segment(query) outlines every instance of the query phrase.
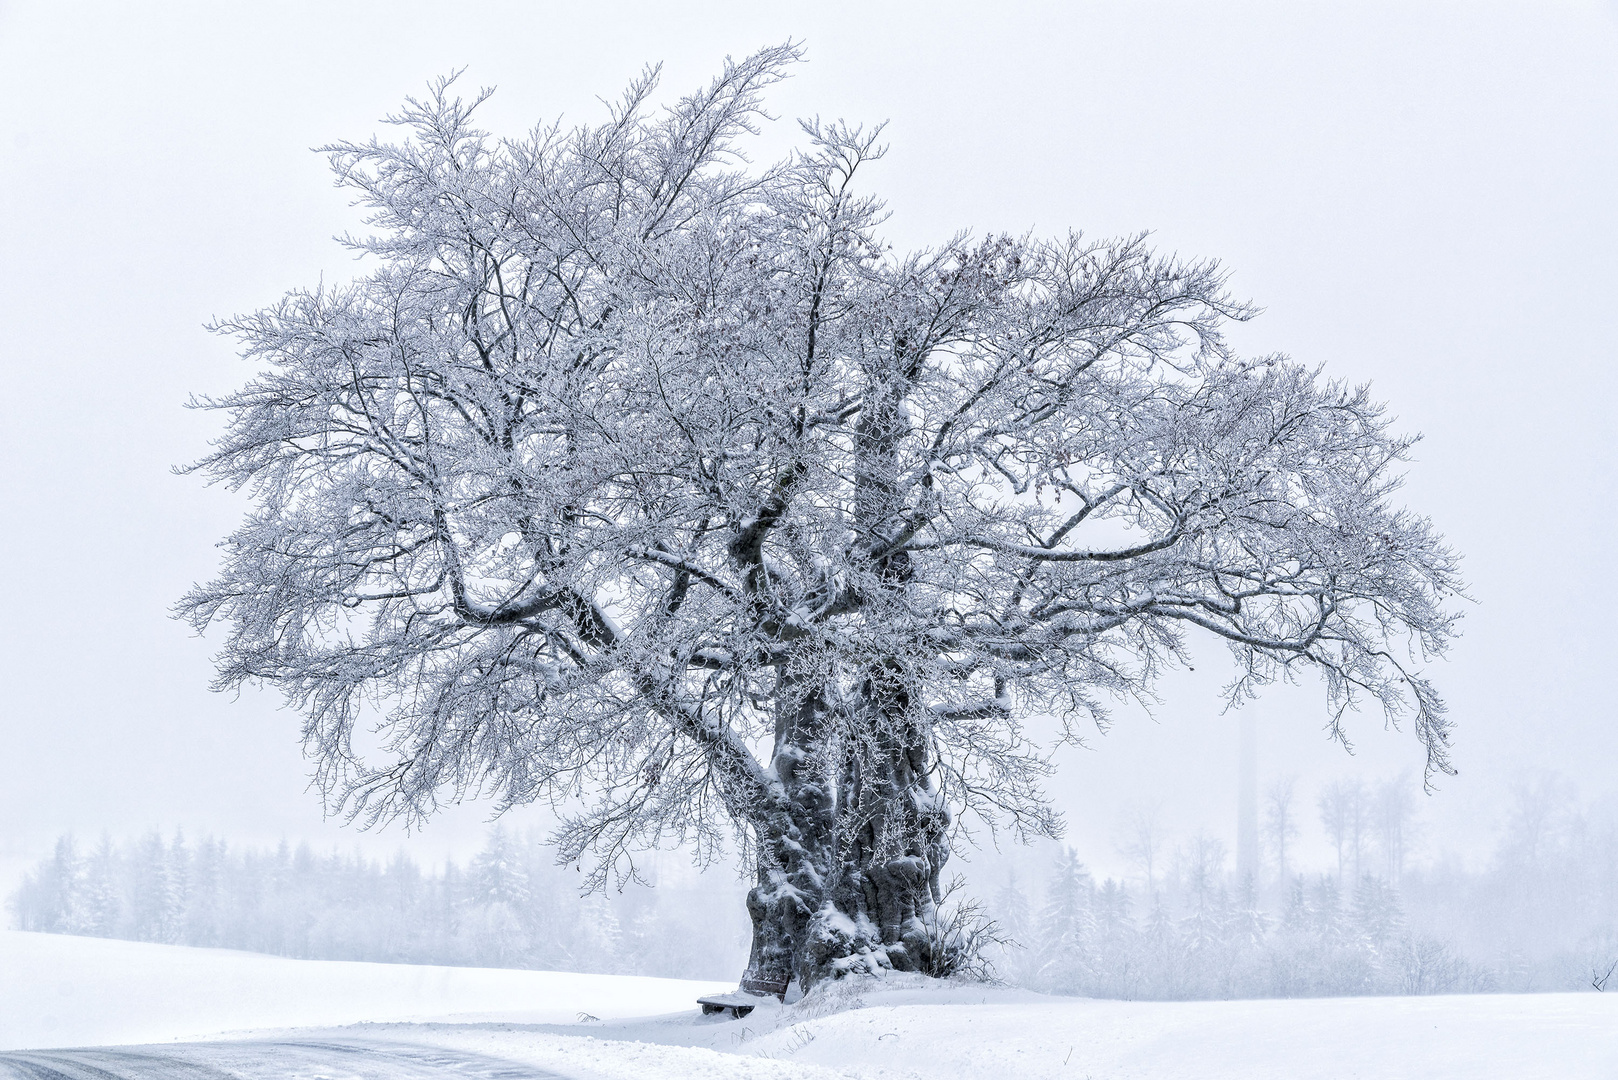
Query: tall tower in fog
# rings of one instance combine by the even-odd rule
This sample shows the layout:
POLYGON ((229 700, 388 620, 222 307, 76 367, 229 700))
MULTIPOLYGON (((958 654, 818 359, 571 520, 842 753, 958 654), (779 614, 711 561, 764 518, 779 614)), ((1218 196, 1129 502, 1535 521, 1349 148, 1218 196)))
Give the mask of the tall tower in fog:
POLYGON ((1240 879, 1258 880, 1260 858, 1258 824, 1258 775, 1256 718, 1251 710, 1238 710, 1239 736, 1237 810, 1237 872, 1240 879))

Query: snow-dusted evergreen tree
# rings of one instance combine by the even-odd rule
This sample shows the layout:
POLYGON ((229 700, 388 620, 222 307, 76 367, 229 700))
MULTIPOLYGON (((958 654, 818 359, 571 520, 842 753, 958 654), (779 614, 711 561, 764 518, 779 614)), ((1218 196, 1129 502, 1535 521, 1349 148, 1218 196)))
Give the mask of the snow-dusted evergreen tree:
POLYGON ((223 942, 226 877, 228 872, 227 855, 224 842, 205 836, 194 848, 191 856, 189 890, 181 912, 180 939, 188 944, 212 946, 223 942))
POLYGON ((1231 913, 1229 928, 1230 937, 1243 949, 1249 950, 1262 946, 1270 921, 1261 909, 1259 904, 1256 884, 1250 876, 1242 880, 1231 913))
POLYGON ((122 887, 122 865, 110 836, 103 833, 95 850, 86 861, 83 882, 83 932, 92 936, 111 937, 119 935, 124 915, 124 891, 122 887))
POLYGON ((613 972, 623 970, 623 930, 616 910, 607 896, 596 893, 578 898, 573 910, 575 919, 568 943, 567 956, 570 966, 577 970, 598 970, 613 972))
POLYGON ((503 826, 497 824, 489 832, 483 850, 473 859, 468 876, 468 884, 474 904, 504 904, 514 910, 526 907, 530 896, 528 874, 517 842, 509 836, 503 826))
POLYGON ((516 844, 508 836, 503 827, 496 825, 488 835, 486 846, 475 858, 468 874, 469 910, 463 918, 463 927, 474 942, 474 951, 482 963, 494 966, 508 966, 531 949, 529 930, 524 918, 531 908, 528 876, 516 844))
POLYGON ((83 895, 84 865, 73 836, 65 835, 57 839, 51 856, 32 871, 26 874, 18 890, 9 900, 19 928, 28 931, 59 933, 79 933, 87 922, 83 895))
POLYGON ((384 866, 379 894, 385 916, 381 955, 391 961, 403 961, 413 958, 434 958, 441 954, 440 944, 435 938, 441 936, 446 928, 436 917, 438 913, 430 899, 431 890, 418 866, 400 849, 384 866))
POLYGON ((1296 875, 1286 883, 1281 913, 1269 937, 1273 949, 1267 960, 1267 982, 1274 994, 1285 997, 1307 996, 1311 991, 1315 948, 1312 939, 1314 916, 1309 907, 1307 886, 1303 875, 1296 875))
POLYGON ((1033 712, 1088 723, 1111 695, 1145 692, 1194 630, 1227 641, 1237 664, 1232 696, 1306 667, 1323 674, 1334 726, 1358 700, 1410 717, 1432 769, 1447 769, 1448 722, 1419 664, 1450 641, 1456 562, 1426 522, 1391 503, 1407 447, 1370 395, 1283 357, 1237 357, 1220 328, 1252 310, 1228 298, 1218 265, 1155 255, 1142 239, 955 237, 919 252, 895 253, 881 237, 882 203, 861 189, 866 164, 882 153, 877 130, 807 122, 804 150, 767 169, 743 169, 737 143, 762 117, 762 95, 800 55, 792 45, 760 50, 659 114, 649 108, 656 74, 639 79, 602 124, 495 141, 445 80, 397 116, 403 139, 330 146, 335 174, 369 210, 374 234, 349 240, 371 272, 221 323, 260 371, 242 391, 200 403, 223 412, 228 428, 198 470, 250 493, 256 507, 227 544, 222 572, 181 604, 193 626, 228 623, 217 684, 274 683, 300 711, 326 793, 362 819, 432 812, 445 788, 493 793, 502 806, 586 793, 588 806, 557 835, 564 860, 596 856, 594 884, 631 848, 673 839, 709 853, 736 835, 757 869, 751 975, 806 983, 852 970, 935 970, 940 874, 962 811, 1049 833, 1056 820, 1039 787, 1050 760, 1021 724, 1033 712), (387 755, 361 762, 349 734, 380 700, 387 755))
POLYGON ((1092 965, 1095 975, 1093 992, 1099 996, 1135 997, 1140 994, 1139 983, 1142 973, 1142 964, 1138 954, 1137 932, 1133 917, 1134 902, 1126 887, 1115 879, 1109 878, 1093 891, 1094 944, 1092 965))
POLYGON ((1335 944, 1348 939, 1349 931, 1345 916, 1342 893, 1338 878, 1323 874, 1318 876, 1309 888, 1307 910, 1310 917, 1312 932, 1322 940, 1335 944))
POLYGON ((442 876, 442 887, 438 890, 433 907, 433 911, 444 938, 445 956, 458 955, 460 943, 464 940, 463 926, 464 906, 461 900, 466 888, 464 875, 454 861, 446 861, 442 876))
POLYGON ((1094 930, 1091 896, 1093 884, 1090 874, 1071 848, 1063 848, 1058 855, 1047 883, 1046 899, 1039 917, 1039 941, 1040 961, 1037 971, 1040 984, 1059 993, 1079 993, 1092 982, 1092 950, 1094 930))
POLYGON ((1006 981, 1017 984, 1026 984, 1034 981, 1043 962, 1040 945, 1043 935, 1035 920, 1024 883, 1012 868, 1007 873, 1005 882, 996 892, 993 901, 994 918, 1006 940, 994 962, 996 970, 1006 981))
POLYGON ((1249 876, 1240 880, 1236 893, 1231 897, 1225 921, 1225 945, 1228 966, 1226 971, 1220 972, 1215 982, 1230 997, 1262 996, 1269 992, 1268 963, 1274 951, 1269 949, 1267 937, 1271 921, 1259 905, 1256 882, 1249 876))
POLYGON ((1007 872, 1006 881, 996 893, 994 905, 995 917, 1008 938, 1026 946, 1034 929, 1033 915, 1025 885, 1014 869, 1007 872))
POLYGON ((1151 906, 1144 920, 1137 942, 1143 996, 1172 999, 1185 996, 1187 985, 1187 960, 1184 945, 1178 933, 1172 916, 1161 893, 1154 893, 1151 906))
POLYGON ((139 841, 130 858, 131 870, 130 893, 133 936, 138 940, 157 942, 171 942, 175 923, 176 890, 171 880, 171 866, 169 849, 158 832, 154 829, 139 841))
POLYGON ((1198 832, 1177 859, 1189 899, 1189 911, 1179 924, 1179 937, 1185 948, 1187 989, 1194 986, 1200 989, 1209 987, 1228 966, 1229 959, 1225 945, 1229 904, 1223 881, 1226 850, 1223 843, 1204 832, 1198 832))
POLYGON ((1404 914, 1397 892, 1385 881, 1373 875, 1364 875, 1356 885, 1349 913, 1350 922, 1362 941, 1377 955, 1384 953, 1403 931, 1405 923, 1404 914))
POLYGON ((183 940, 185 929, 185 914, 191 902, 192 880, 192 855, 182 832, 177 830, 162 858, 164 866, 161 877, 164 894, 161 904, 162 913, 156 940, 173 943, 183 940))

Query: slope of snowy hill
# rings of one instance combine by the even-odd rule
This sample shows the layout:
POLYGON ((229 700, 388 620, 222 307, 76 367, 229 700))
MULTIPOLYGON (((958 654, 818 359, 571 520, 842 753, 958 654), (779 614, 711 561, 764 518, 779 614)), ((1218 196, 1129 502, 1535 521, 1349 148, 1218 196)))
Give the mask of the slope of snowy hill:
POLYGON ((1113 1078, 1235 1080, 1419 1077, 1424 1080, 1497 1077, 1575 1080, 1618 1077, 1618 994, 1566 994, 1154 1003, 1064 999, 970 985, 848 983, 794 1006, 764 1006, 742 1021, 702 1018, 693 999, 712 985, 636 977, 298 961, 238 953, 11 932, 0 934, 0 1049, 160 1041, 255 1028, 254 1039, 327 1039, 372 1046, 431 1046, 531 1065, 581 1080, 798 1080, 918 1078, 1113 1078))
POLYGON ((323 1026, 418 1019, 519 1019, 527 1023, 576 1024, 580 1012, 608 1019, 691 1009, 698 995, 735 986, 643 977, 290 959, 243 952, 0 930, 0 1049, 172 1041, 248 1029, 323 1026))

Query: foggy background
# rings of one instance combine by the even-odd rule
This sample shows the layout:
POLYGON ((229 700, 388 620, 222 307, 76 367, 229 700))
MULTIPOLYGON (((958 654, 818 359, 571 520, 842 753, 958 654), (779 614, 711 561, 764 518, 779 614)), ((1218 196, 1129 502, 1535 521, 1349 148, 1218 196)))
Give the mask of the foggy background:
MULTIPOLYGON (((291 715, 273 693, 209 694, 211 643, 168 618, 169 605, 216 566, 213 544, 236 524, 243 500, 168 471, 201 455, 218 422, 182 402, 239 385, 249 371, 203 322, 269 304, 287 289, 356 272, 330 236, 359 225, 312 145, 384 133, 380 118, 436 76, 466 65, 463 87, 499 86, 479 116, 494 133, 516 135, 543 120, 592 121, 647 61, 664 61, 664 99, 707 82, 722 60, 789 37, 807 41, 810 61, 768 99, 779 120, 756 141, 753 159, 768 162, 796 141, 798 115, 888 121, 889 156, 865 177, 894 213, 885 231, 898 249, 940 242, 957 230, 1115 235, 1151 229, 1157 249, 1222 259, 1234 294, 1267 310, 1232 336, 1245 352, 1284 351, 1350 382, 1370 381, 1406 430, 1423 432, 1404 497, 1461 551, 1472 598, 1451 658, 1432 667, 1457 722, 1457 775, 1417 798, 1415 862, 1444 855, 1487 861, 1517 786, 1553 770, 1588 804, 1611 803, 1618 760, 1611 690, 1614 493, 1612 318, 1618 261, 1618 3, 1501 4, 1028 4, 991 12, 980 5, 829 3, 764 12, 754 4, 291 4, 253 6, 0 3, 0 561, 7 587, 0 637, 0 894, 63 833, 125 837, 178 828, 269 848, 280 842, 468 864, 485 845, 489 803, 452 807, 421 831, 358 832, 322 819, 291 715)), ((1205 831, 1235 849, 1236 718, 1221 714, 1222 651, 1207 645, 1192 671, 1166 677, 1155 718, 1120 707, 1113 730, 1064 755, 1051 792, 1068 817, 1068 839, 1095 873, 1133 874, 1114 841, 1121 819, 1154 804, 1171 837, 1205 831)), ((1275 687, 1256 703, 1261 793, 1275 777, 1297 776, 1300 870, 1336 865, 1313 806, 1317 791, 1337 778, 1420 780, 1420 745, 1369 713, 1350 720, 1355 757, 1327 739, 1319 687, 1275 687)), ((652 862, 671 881, 687 874, 678 852, 652 862)), ((512 827, 543 826, 542 814, 516 812, 512 827)))

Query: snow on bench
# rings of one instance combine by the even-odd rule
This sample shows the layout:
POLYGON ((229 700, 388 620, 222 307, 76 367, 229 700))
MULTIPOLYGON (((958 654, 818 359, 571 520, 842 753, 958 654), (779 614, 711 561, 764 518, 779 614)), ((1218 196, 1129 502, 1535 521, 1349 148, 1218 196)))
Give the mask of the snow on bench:
POLYGON ((785 977, 777 978, 747 976, 743 978, 737 991, 724 994, 704 996, 698 999, 704 1015, 726 1013, 735 1018, 745 1017, 763 1000, 772 997, 779 1001, 784 1000, 789 980, 785 977))

